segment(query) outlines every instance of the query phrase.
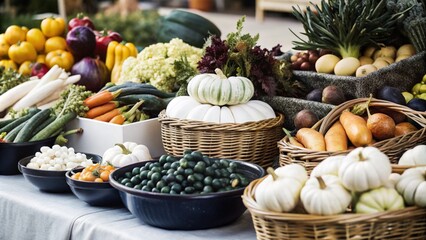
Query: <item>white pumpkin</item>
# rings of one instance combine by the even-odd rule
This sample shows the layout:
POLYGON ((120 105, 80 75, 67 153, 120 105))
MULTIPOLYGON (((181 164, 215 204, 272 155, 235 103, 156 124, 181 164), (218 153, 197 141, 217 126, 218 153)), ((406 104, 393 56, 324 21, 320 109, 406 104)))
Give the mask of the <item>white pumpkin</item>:
POLYGON ((277 212, 289 212, 293 210, 299 202, 300 192, 308 177, 305 168, 297 164, 290 164, 276 169, 275 171, 271 168, 266 169, 270 175, 265 178, 257 187, 255 191, 255 197, 256 201, 262 209, 277 212))
POLYGON ((388 182, 383 186, 389 188, 394 188, 395 190, 397 182, 400 180, 401 176, 400 174, 396 173, 392 173, 389 177, 388 182))
POLYGON ((324 175, 333 175, 338 176, 338 174, 339 168, 342 162, 342 160, 346 157, 343 155, 339 155, 337 156, 332 156, 328 157, 319 163, 312 171, 310 175, 310 177, 316 177, 324 175))
POLYGON ((404 208, 404 202, 403 198, 395 189, 391 188, 382 187, 380 188, 374 189, 367 192, 362 193, 355 206, 355 213, 374 213, 386 211, 397 210, 404 208))
POLYGON ((180 96, 175 98, 174 98, 168 105, 166 109, 166 115, 170 117, 182 119, 186 118, 190 111, 197 107, 201 104, 191 97, 189 96, 180 96))
POLYGON ((418 167, 414 168, 411 168, 404 171, 396 185, 397 190, 404 198, 405 202, 409 205, 416 205, 420 207, 426 207, 426 167, 418 167))
POLYGON ((229 107, 225 106, 221 107, 209 104, 202 104, 198 102, 190 96, 181 96, 173 99, 168 105, 166 109, 166 113, 169 117, 217 123, 243 123, 253 121, 258 121, 276 117, 273 109, 267 103, 257 100, 252 100, 244 104, 234 105, 229 107))
POLYGON ((304 186, 301 191, 301 200, 306 211, 311 214, 320 215, 333 215, 345 212, 345 211, 350 204, 352 199, 350 192, 346 189, 345 189, 340 180, 337 176, 333 175, 324 175, 317 177, 312 177, 308 180, 304 186))
POLYGON ((361 192, 380 187, 384 185, 389 181, 389 177, 392 171, 391 164, 389 158, 377 148, 373 147, 358 147, 350 152, 342 161, 338 174, 344 186, 351 191, 361 192))
POLYGON ((207 103, 220 106, 227 105, 234 105, 248 102, 253 97, 254 91, 254 87, 252 83, 248 78, 239 76, 231 76, 228 79, 218 67, 215 71, 216 74, 200 74, 193 77, 190 81, 187 88, 188 94, 200 103, 207 103))
POLYGON ((132 142, 125 142, 122 144, 117 144, 113 147, 106 150, 102 157, 102 164, 108 164, 112 165, 117 168, 134 163, 143 161, 147 161, 152 160, 149 150, 145 145, 139 144, 132 142))
POLYGON ((408 165, 412 166, 419 165, 426 165, 426 145, 417 145, 417 146, 413 148, 406 151, 401 157, 398 162, 398 165, 408 165))

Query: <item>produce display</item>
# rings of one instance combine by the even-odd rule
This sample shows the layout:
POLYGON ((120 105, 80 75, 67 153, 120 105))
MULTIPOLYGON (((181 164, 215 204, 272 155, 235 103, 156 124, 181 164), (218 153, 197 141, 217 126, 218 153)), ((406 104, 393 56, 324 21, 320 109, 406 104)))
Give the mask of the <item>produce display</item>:
MULTIPOLYGON (((237 23, 236 30, 222 39, 219 27, 197 14, 175 9, 156 23, 157 43, 141 47, 125 40, 120 33, 107 29, 98 31, 92 19, 81 14, 67 22, 61 18, 48 17, 42 20, 39 28, 11 25, 0 36, 0 145, 13 148, 47 139, 56 139, 55 145, 42 147, 27 164, 27 168, 54 171, 69 171, 67 176, 76 182, 102 182, 113 190, 109 183, 110 178, 134 192, 140 191, 175 195, 202 195, 250 188, 250 174, 245 175, 239 160, 211 158, 216 150, 200 152, 201 138, 181 154, 155 156, 148 143, 144 144, 128 139, 136 135, 144 135, 149 140, 154 136, 134 129, 148 122, 157 123, 165 148, 168 138, 179 142, 194 141, 172 129, 179 127, 169 123, 166 133, 166 120, 196 125, 204 122, 214 126, 218 138, 212 137, 206 145, 231 144, 221 138, 234 135, 232 124, 263 125, 256 129, 261 139, 241 139, 240 142, 267 142, 262 131, 273 125, 264 120, 283 119, 283 114, 267 101, 268 97, 294 98, 323 106, 340 107, 352 98, 340 81, 362 80, 371 73, 378 76, 399 63, 422 55, 426 47, 422 22, 426 14, 424 2, 412 0, 330 1, 322 0, 320 4, 304 9, 294 7, 293 15, 303 24, 305 32, 293 42, 295 51, 282 52, 279 43, 270 50, 257 45, 259 35, 243 33, 244 16, 237 23), (70 129, 70 121, 77 119, 109 127, 108 135, 123 135, 103 152, 101 162, 94 161, 68 144, 67 134, 85 134, 82 128, 70 129), (326 85, 313 87, 306 83, 336 78, 326 85), (308 70, 312 79, 297 79, 297 74, 308 70)), ((291 213, 289 218, 311 215, 318 217, 386 213, 412 206, 426 208, 426 147, 422 130, 426 123, 426 72, 407 89, 394 84, 385 84, 385 79, 373 79, 370 99, 345 109, 328 121, 310 107, 282 106, 294 110, 294 115, 284 117, 284 121, 292 123, 295 128, 276 126, 278 139, 283 136, 281 127, 287 136, 282 140, 296 148, 288 152, 275 150, 286 157, 306 160, 306 164, 281 164, 276 169, 266 166, 268 175, 259 180, 253 195, 256 205, 264 214, 291 213), (372 105, 379 98, 415 110, 406 115, 393 107, 372 105), (403 141, 407 135, 408 141, 418 141, 407 147, 394 148, 392 153, 377 147, 380 142, 388 144, 384 148, 392 148, 393 140, 403 141), (316 154, 326 154, 323 160, 316 154)), ((195 126, 197 134, 210 137, 209 129, 195 126)), ((254 157, 257 150, 250 147, 248 154, 254 157)), ((400 226, 387 226, 390 231, 400 226)), ((267 154, 264 146, 261 155, 267 154)))
POLYGON ((246 176, 236 172, 238 168, 238 163, 222 159, 215 159, 204 156, 201 152, 187 150, 184 154, 182 158, 169 155, 162 155, 157 162, 148 162, 142 167, 134 167, 131 172, 126 172, 123 176, 118 179, 118 182, 128 187, 145 191, 162 193, 167 194, 206 194, 214 192, 228 191, 247 186, 249 182, 246 176))
POLYGON ((27 165, 28 168, 44 170, 52 170, 57 171, 66 170, 70 170, 78 166, 82 166, 84 167, 89 166, 93 164, 92 160, 87 158, 85 154, 81 153, 76 153, 72 147, 70 148, 63 146, 55 145, 50 148, 45 146, 41 148, 30 161, 27 165))

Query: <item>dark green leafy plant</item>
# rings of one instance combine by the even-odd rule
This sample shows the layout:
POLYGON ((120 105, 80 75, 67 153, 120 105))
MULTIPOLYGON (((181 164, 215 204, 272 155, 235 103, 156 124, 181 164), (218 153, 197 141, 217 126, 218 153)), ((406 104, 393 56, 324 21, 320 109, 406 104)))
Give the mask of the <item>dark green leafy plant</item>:
POLYGON ((285 96, 301 96, 301 85, 291 79, 292 75, 289 62, 284 60, 277 59, 277 57, 283 54, 280 49, 282 46, 278 45, 269 50, 256 45, 259 37, 257 34, 254 36, 242 33, 243 25, 245 19, 244 17, 237 22, 237 31, 229 34, 225 40, 221 40, 218 36, 213 36, 207 41, 204 49, 205 53, 198 64, 198 70, 202 73, 214 73, 216 68, 220 68, 226 76, 244 76, 251 80, 255 89, 255 96, 258 97, 267 95, 272 96, 278 95, 285 96))
POLYGON ((342 57, 358 57, 362 47, 369 45, 378 45, 387 41, 391 36, 398 20, 404 18, 405 8, 398 12, 391 11, 386 7, 387 0, 322 0, 320 6, 314 5, 312 10, 310 6, 306 10, 293 7, 293 15, 303 24, 305 32, 300 34, 307 36, 307 40, 303 39, 293 32, 299 40, 293 42, 295 50, 324 49, 329 49, 342 57))

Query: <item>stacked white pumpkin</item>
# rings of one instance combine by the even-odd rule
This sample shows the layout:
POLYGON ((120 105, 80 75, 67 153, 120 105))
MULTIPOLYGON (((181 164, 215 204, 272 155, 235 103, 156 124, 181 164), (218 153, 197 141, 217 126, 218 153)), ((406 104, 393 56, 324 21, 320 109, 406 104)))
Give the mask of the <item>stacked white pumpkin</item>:
POLYGON ((236 76, 226 77, 220 69, 215 69, 216 74, 201 74, 197 75, 190 80, 187 89, 189 96, 182 96, 174 98, 168 105, 166 111, 167 117, 217 123, 243 123, 253 121, 258 121, 276 117, 274 110, 265 102, 257 100, 249 100, 253 97, 254 91, 254 87, 251 81, 245 77, 236 76))
POLYGON ((416 205, 420 207, 426 207, 426 167, 416 167, 407 170, 401 175, 392 172, 391 164, 388 157, 378 149, 374 147, 361 147, 355 149, 345 156, 333 156, 326 159, 316 166, 309 177, 305 168, 300 165, 293 164, 280 167, 275 170, 271 168, 267 170, 270 174, 257 187, 255 191, 255 198, 260 208, 264 210, 278 212, 298 212, 298 206, 302 206, 307 213, 317 215, 332 215, 344 213, 350 208, 356 213, 374 213, 402 209, 407 205, 416 205))

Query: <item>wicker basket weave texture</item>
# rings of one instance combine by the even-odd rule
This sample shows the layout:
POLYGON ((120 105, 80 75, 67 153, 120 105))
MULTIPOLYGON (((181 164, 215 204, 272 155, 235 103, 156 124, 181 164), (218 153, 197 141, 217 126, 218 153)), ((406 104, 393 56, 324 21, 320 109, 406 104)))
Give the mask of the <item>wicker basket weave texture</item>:
POLYGON ((410 207, 401 210, 389 211, 372 214, 361 214, 347 213, 338 215, 326 216, 319 216, 306 214, 288 213, 281 213, 266 211, 261 209, 256 202, 254 197, 255 189, 264 178, 252 181, 246 188, 242 197, 245 205, 251 214, 254 226, 258 240, 272 240, 321 239, 336 239, 343 240, 356 239, 375 240, 379 239, 394 240, 410 239, 415 240, 426 239, 426 208, 410 207))
POLYGON ((171 118, 167 117, 164 111, 159 114, 159 120, 161 124, 161 131, 163 144, 165 151, 169 154, 177 156, 181 156, 184 150, 189 149, 201 151, 202 153, 211 157, 234 159, 251 162, 266 168, 272 165, 274 160, 279 154, 276 144, 283 136, 282 125, 284 121, 284 116, 280 113, 275 119, 269 119, 256 122, 251 122, 239 124, 219 124, 181 119, 171 118))
MULTIPOLYGON (((422 128, 416 131, 408 133, 408 134, 377 142, 372 145, 378 148, 388 156, 392 164, 397 164, 400 157, 405 151, 416 146, 416 145, 426 143, 426 113, 415 111, 405 106, 403 106, 386 101, 377 99, 372 99, 369 106, 381 107, 402 113, 419 124, 422 128)), ((315 151, 295 146, 289 143, 288 138, 285 137, 277 143, 280 150, 280 157, 279 162, 281 166, 287 165, 293 163, 297 163, 303 165, 309 172, 324 159, 330 156, 346 154, 351 150, 337 152, 315 151)), ((366 98, 361 98, 348 101, 332 109, 326 117, 321 120, 314 126, 318 131, 324 135, 331 126, 339 117, 343 111, 357 104, 365 103, 368 99, 366 98)))

